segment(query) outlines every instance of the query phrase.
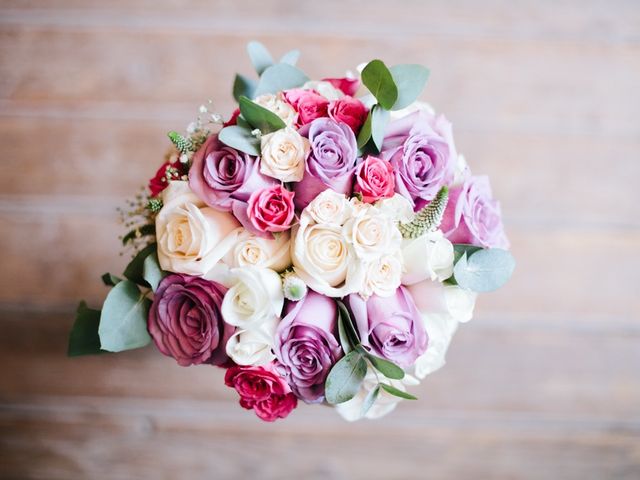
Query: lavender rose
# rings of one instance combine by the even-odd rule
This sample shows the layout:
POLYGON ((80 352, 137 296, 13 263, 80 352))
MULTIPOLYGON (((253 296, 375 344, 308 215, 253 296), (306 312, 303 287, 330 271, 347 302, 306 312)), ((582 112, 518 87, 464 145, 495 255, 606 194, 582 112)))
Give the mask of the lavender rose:
POLYGON ((488 176, 471 176, 460 186, 451 189, 449 193, 449 201, 440 228, 452 243, 467 243, 484 247, 509 249, 509 242, 504 231, 499 203, 493 199, 488 176))
POLYGON ((295 199, 296 207, 301 210, 305 207, 320 193, 329 187, 338 193, 351 194, 357 157, 357 143, 354 133, 348 125, 326 118, 319 118, 300 129, 299 133, 309 139, 310 145, 310 151, 307 160, 303 179, 294 186, 296 194, 295 199))
POLYGON ((179 274, 170 274, 161 281, 155 294, 148 318, 148 329, 158 349, 164 354, 172 357, 182 366, 206 363, 221 365, 229 360, 225 352, 226 344, 236 328, 224 322, 220 310, 224 295, 227 289, 220 284, 197 277, 179 274))
POLYGON ((370 348, 372 353, 393 362, 402 367, 408 367, 414 364, 417 358, 426 351, 428 339, 423 322, 412 297, 408 290, 401 286, 396 291, 395 295, 388 297, 380 297, 374 294, 366 301, 356 294, 352 294, 347 297, 345 302, 351 312, 363 346, 370 348))
POLYGON ((415 212, 421 208, 434 197, 442 185, 450 183, 453 177, 457 156, 453 140, 451 125, 442 115, 435 116, 425 111, 418 111, 390 123, 387 129, 382 149, 381 157, 391 163, 396 173, 396 191, 414 203, 415 212))
POLYGON ((310 290, 303 299, 297 302, 287 302, 284 309, 284 317, 276 332, 275 351, 279 364, 295 394, 307 403, 318 403, 324 401, 324 383, 331 368, 342 355, 342 350, 336 338, 337 320, 337 306, 335 300, 310 290))

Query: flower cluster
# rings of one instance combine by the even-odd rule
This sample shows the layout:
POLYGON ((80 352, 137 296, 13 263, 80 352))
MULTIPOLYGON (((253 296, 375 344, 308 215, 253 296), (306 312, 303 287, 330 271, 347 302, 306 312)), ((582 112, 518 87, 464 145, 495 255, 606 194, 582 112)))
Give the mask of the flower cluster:
MULTIPOLYGON (((183 136, 170 132, 175 151, 150 181, 149 246, 136 256, 121 279, 110 277, 113 288, 105 303, 98 331, 101 349, 122 350, 153 340, 158 349, 182 366, 210 364, 226 368, 225 384, 237 391, 242 406, 267 422, 286 417, 299 402, 331 404, 347 420, 378 417, 391 411, 401 399, 415 398, 406 390, 444 364, 444 355, 458 323, 471 319, 477 292, 495 289, 507 279, 512 267, 498 203, 493 199, 487 176, 473 176, 454 144, 451 123, 415 99, 426 80, 426 69, 412 64, 389 68, 375 59, 356 77, 310 80, 289 62, 260 65, 258 82, 235 82, 247 88, 235 93, 240 106, 219 129, 203 129, 201 120, 183 136), (113 313, 115 301, 122 312, 129 308, 126 329, 113 313), (135 332, 136 338, 122 339, 123 331, 135 332), (145 322, 141 329, 135 323, 141 311, 145 322)), ((250 44, 252 59, 264 54, 264 47, 250 44)), ((84 309, 77 319, 85 321, 84 309)))

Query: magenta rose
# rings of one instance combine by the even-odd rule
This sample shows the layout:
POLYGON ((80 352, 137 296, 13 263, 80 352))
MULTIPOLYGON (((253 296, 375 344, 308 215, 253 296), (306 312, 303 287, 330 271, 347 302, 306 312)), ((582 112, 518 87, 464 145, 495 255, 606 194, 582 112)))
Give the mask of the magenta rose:
POLYGON ((235 389, 240 397, 240 405, 246 409, 253 409, 257 416, 264 421, 272 422, 280 418, 285 418, 297 405, 297 400, 286 381, 275 370, 272 364, 265 366, 233 366, 226 371, 224 384, 235 389))
POLYGON ((488 176, 471 176, 460 186, 449 189, 449 199, 440 228, 452 243, 466 243, 491 248, 509 248, 509 242, 504 231, 499 203, 493 199, 488 176))
POLYGON ((286 189, 281 185, 276 185, 264 189, 255 191, 249 199, 247 210, 247 214, 250 221, 254 228, 260 232, 281 232, 289 229, 294 217, 295 209, 293 200, 295 195, 294 193, 286 189))
POLYGON ((298 114, 297 126, 301 126, 305 125, 318 118, 327 116, 327 111, 329 104, 328 100, 314 90, 294 89, 284 92, 284 99, 291 105, 298 114))
POLYGON ((353 177, 357 159, 357 143, 353 131, 346 125, 327 118, 319 118, 300 129, 299 133, 309 139, 311 149, 307 159, 303 179, 293 186, 296 193, 296 207, 303 210, 317 195, 328 188, 347 195, 352 194, 353 177))
POLYGON ((368 203, 374 203, 379 200, 385 198, 393 197, 395 185, 393 168, 390 163, 386 161, 373 156, 368 156, 365 160, 358 165, 355 174, 355 179, 354 192, 362 194, 362 201, 368 203))
POLYGON ((340 78, 325 78, 321 80, 330 83, 336 88, 342 91, 345 95, 352 96, 356 93, 360 85, 360 81, 356 78, 351 78, 344 77, 340 78))
POLYGON ((381 157, 392 164, 396 173, 396 191, 412 202, 416 211, 432 200, 442 185, 452 182, 457 155, 453 141, 451 125, 442 115, 435 116, 423 111, 418 111, 390 123, 387 129, 382 149, 381 157))
POLYGON ((388 360, 402 367, 408 367, 414 364, 417 358, 426 351, 428 339, 424 324, 411 295, 407 289, 401 286, 392 297, 380 297, 374 294, 366 301, 357 294, 351 294, 345 300, 357 328, 362 345, 368 348, 372 353, 388 360))
POLYGON ((346 96, 342 98, 331 102, 328 109, 328 113, 329 117, 335 120, 346 124, 357 134, 367 118, 368 111, 361 101, 349 96, 346 96))
POLYGON ((226 344, 236 328, 224 322, 220 308, 222 301, 227 289, 218 283, 191 276, 179 274, 170 274, 161 281, 154 295, 154 300, 148 315, 148 330, 156 345, 162 353, 175 359, 179 365, 186 366, 207 363, 218 365, 226 363, 229 359, 225 352, 226 344))
POLYGON ((211 135, 194 155, 189 173, 189 184, 191 189, 208 205, 219 210, 235 212, 246 208, 247 201, 253 191, 275 184, 274 180, 262 175, 259 171, 259 163, 256 158, 227 146, 218 140, 217 135, 211 135))
POLYGON ((287 302, 284 309, 284 317, 276 330, 275 351, 280 368, 284 372, 291 387, 296 395, 307 403, 318 403, 324 401, 324 383, 331 368, 343 354, 337 339, 337 305, 334 300, 310 290, 303 299, 297 302, 287 302))

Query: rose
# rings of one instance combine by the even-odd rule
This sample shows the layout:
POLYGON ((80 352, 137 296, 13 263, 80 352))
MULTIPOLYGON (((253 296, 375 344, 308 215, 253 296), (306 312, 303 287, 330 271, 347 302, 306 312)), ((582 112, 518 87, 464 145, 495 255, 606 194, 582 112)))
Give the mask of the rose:
POLYGON ((382 149, 381 157, 391 163, 396 173, 396 191, 414 202, 414 211, 418 210, 434 197, 442 185, 450 183, 453 177, 454 169, 457 158, 450 123, 442 116, 433 116, 424 111, 419 111, 392 122, 388 126, 382 149))
POLYGON ((253 327, 257 328, 264 323, 280 316, 284 300, 280 276, 272 270, 252 267, 244 267, 230 270, 230 282, 231 287, 227 292, 222 303, 221 310, 226 322, 232 325, 245 329, 253 327))
POLYGON ((359 293, 366 298, 374 294, 383 297, 388 297, 394 295, 401 282, 402 271, 403 265, 401 256, 398 254, 393 255, 385 255, 372 261, 366 265, 363 286, 359 293))
POLYGON ((253 191, 274 184, 274 181, 260 174, 258 161, 253 157, 225 145, 219 141, 217 135, 211 135, 193 156, 192 165, 189 171, 189 185, 198 196, 208 205, 219 210, 232 211, 246 209, 246 203, 253 191))
POLYGON ((328 100, 314 90, 307 90, 298 88, 290 90, 284 92, 284 98, 294 109, 298 115, 297 126, 305 125, 318 118, 327 116, 327 111, 329 104, 328 100))
POLYGON ((357 134, 367 118, 367 109, 361 101, 349 96, 347 96, 340 99, 332 101, 329 106, 328 111, 329 117, 335 120, 346 124, 357 134))
POLYGON ((374 203, 381 199, 393 197, 395 188, 394 173, 393 168, 390 163, 386 161, 373 156, 369 156, 357 166, 355 173, 355 181, 354 192, 360 193, 364 202, 369 203, 374 203))
POLYGON ((265 365, 270 363, 276 358, 272 351, 274 344, 274 336, 278 321, 277 317, 265 322, 258 328, 247 329, 238 331, 231 336, 226 345, 226 353, 237 365, 265 365))
POLYGON ((321 193, 305 208, 305 212, 317 223, 333 224, 339 226, 343 225, 349 217, 352 211, 351 204, 344 194, 338 193, 329 188, 321 193))
POLYGON ((222 285, 196 277, 178 274, 170 274, 161 281, 154 295, 154 299, 148 315, 148 330, 156 345, 163 354, 174 358, 180 366, 186 366, 194 364, 210 363, 220 366, 229 360, 225 352, 225 345, 236 329, 224 321, 220 309, 226 289, 222 285))
POLYGON ((277 328, 275 342, 275 352, 280 366, 285 373, 290 386, 298 397, 308 403, 322 402, 324 398, 324 383, 331 368, 342 355, 342 350, 336 338, 337 330, 337 303, 330 298, 309 290, 303 299, 297 302, 288 302, 285 306, 285 316, 277 328))
POLYGON ((157 253, 160 265, 163 270, 199 276, 205 275, 224 257, 235 242, 240 231, 239 224, 232 214, 207 207, 197 195, 190 190, 186 181, 171 182, 163 192, 163 206, 156 218, 156 236, 158 243, 157 253))
POLYGON ((342 91, 345 95, 352 96, 356 93, 360 85, 360 81, 356 78, 343 77, 341 78, 325 78, 321 81, 330 83, 334 87, 342 91))
POLYGON ((282 92, 277 93, 279 94, 267 94, 261 95, 253 99, 253 102, 267 109, 282 119, 287 126, 294 126, 297 119, 297 113, 293 107, 284 99, 282 92))
POLYGON ((285 418, 297 405, 297 399, 286 382, 274 369, 273 364, 265 366, 235 366, 228 369, 225 375, 225 384, 235 389, 240 396, 240 405, 246 409, 253 409, 257 416, 264 421, 272 422, 279 418, 285 418))
POLYGON ((453 246, 449 240, 444 237, 442 231, 439 230, 426 233, 415 239, 403 239, 402 253, 405 265, 405 269, 402 278, 403 285, 411 285, 422 281, 426 279, 435 280, 441 282, 453 275, 454 251, 453 246))
POLYGON ((449 193, 449 199, 440 228, 452 243, 466 243, 491 248, 509 248, 509 242, 504 231, 499 203, 492 198, 491 187, 487 176, 470 176, 462 186, 451 189, 449 193))
POLYGON ((376 207, 357 202, 360 207, 347 221, 344 226, 344 232, 345 236, 354 249, 354 251, 358 258, 368 261, 374 260, 384 254, 394 253, 400 250, 402 239, 400 232, 393 219, 383 214, 376 207))
POLYGON ((357 156, 357 143, 354 133, 348 126, 326 118, 320 118, 301 128, 300 133, 309 139, 311 149, 307 160, 303 179, 293 187, 296 194, 296 207, 301 210, 308 205, 317 195, 328 188, 340 193, 350 195, 352 191, 353 177, 357 156))
POLYGON ((251 266, 263 268, 269 268, 278 272, 286 269, 291 264, 290 245, 290 231, 281 232, 272 239, 260 237, 246 231, 239 235, 237 241, 227 254, 223 260, 230 268, 239 267, 251 266))
POLYGON ((268 176, 279 180, 283 182, 296 182, 301 180, 304 174, 305 160, 309 150, 309 141, 305 138, 301 137, 293 128, 287 127, 261 137, 261 147, 260 172, 268 176))
POLYGON ((373 295, 366 301, 356 294, 349 295, 345 300, 357 328, 362 345, 370 349, 373 354, 380 356, 402 367, 410 367, 418 357, 424 353, 427 348, 428 338, 422 320, 411 295, 407 289, 401 286, 396 291, 395 295, 385 298, 373 295))
POLYGON ((412 221, 415 217, 415 213, 413 210, 413 204, 408 199, 397 193, 390 198, 386 198, 376 202, 375 206, 379 209, 382 214, 392 218, 395 222, 408 223, 412 221))
POLYGON ((344 93, 339 89, 334 86, 331 82, 327 81, 308 81, 301 87, 304 89, 311 90, 315 91, 324 97, 329 100, 336 100, 343 97, 344 93))
POLYGON ((149 182, 149 189, 152 197, 156 197, 168 186, 170 181, 180 180, 182 176, 186 174, 186 166, 178 160, 171 162, 165 162, 157 171, 154 177, 149 182))
POLYGON ((255 191, 249 199, 247 210, 247 214, 251 223, 256 230, 262 232, 281 232, 289 229, 294 216, 295 210, 293 199, 295 194, 289 191, 279 184, 271 187, 255 191))

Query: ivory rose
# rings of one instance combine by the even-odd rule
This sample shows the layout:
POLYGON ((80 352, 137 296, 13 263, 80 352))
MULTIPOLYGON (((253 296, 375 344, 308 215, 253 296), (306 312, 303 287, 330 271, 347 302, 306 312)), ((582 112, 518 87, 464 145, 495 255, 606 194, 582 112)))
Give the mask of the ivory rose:
POLYGON ((261 146, 260 173, 279 180, 283 182, 297 182, 301 180, 304 174, 305 165, 305 161, 310 149, 308 139, 302 137, 294 128, 289 127, 261 136, 261 146))
POLYGON ((356 202, 355 205, 359 205, 358 210, 347 221, 344 226, 345 237, 352 246, 357 257, 366 261, 370 261, 379 257, 384 254, 395 253, 400 249, 402 238, 400 232, 392 218, 384 214, 376 207, 356 202))
POLYGON ((284 98, 282 92, 275 94, 267 94, 261 95, 253 99, 253 102, 267 109, 282 119, 287 126, 294 126, 297 120, 297 114, 295 110, 284 98))
POLYGON ((333 224, 339 226, 343 225, 350 216, 352 212, 352 208, 351 204, 344 194, 338 193, 329 188, 321 193, 306 207, 305 212, 317 223, 333 224))
POLYGON ((269 268, 278 272, 285 270, 291 264, 290 245, 290 231, 282 232, 274 236, 274 238, 265 238, 246 231, 240 234, 236 242, 225 257, 223 261, 231 268, 250 266, 265 268, 269 268))
POLYGON ((275 332, 278 322, 278 318, 276 318, 266 321, 258 327, 236 331, 227 342, 226 347, 226 353, 237 365, 266 365, 272 362, 276 358, 273 353, 275 332))
POLYGON ((156 218, 156 235, 158 243, 157 253, 161 268, 167 271, 199 276, 205 275, 225 256, 235 242, 240 231, 238 222, 231 213, 216 210, 207 206, 196 194, 191 191, 187 182, 175 180, 162 193, 163 205, 156 218))
POLYGON ((403 263, 401 255, 397 254, 388 254, 372 261, 365 266, 365 274, 363 286, 359 293, 366 298, 374 294, 381 297, 388 297, 394 295, 401 282, 403 263))
POLYGON ((302 87, 304 89, 311 90, 315 91, 324 97, 328 100, 336 100, 341 98, 345 95, 342 90, 334 85, 332 81, 326 80, 322 80, 318 81, 314 80, 310 80, 305 83, 302 87))
POLYGON ((405 286, 417 283, 427 279, 441 282, 450 277, 453 273, 454 251, 452 243, 444 237, 442 231, 438 230, 426 233, 415 239, 403 239, 402 254, 405 261, 405 268, 402 278, 402 282, 405 286))

